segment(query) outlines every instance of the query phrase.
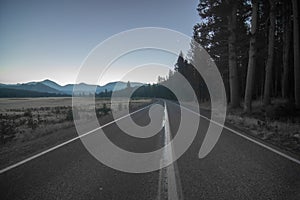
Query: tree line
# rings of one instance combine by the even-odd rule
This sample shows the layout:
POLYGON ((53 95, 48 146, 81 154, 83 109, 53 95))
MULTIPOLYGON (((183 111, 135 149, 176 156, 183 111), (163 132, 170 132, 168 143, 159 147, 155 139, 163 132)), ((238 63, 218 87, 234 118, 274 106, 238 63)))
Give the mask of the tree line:
MULTIPOLYGON (((176 96, 166 87, 162 85, 158 84, 147 84, 140 86, 131 87, 130 83, 129 81, 126 88, 118 91, 114 91, 114 97, 128 97, 128 94, 132 93, 131 98, 161 98, 173 100, 177 100, 176 96)), ((97 96, 95 97, 109 98, 113 97, 112 96, 113 91, 105 91, 95 95, 97 96)), ((166 80, 165 78, 164 81, 166 80)))
MULTIPOLYGON (((252 112, 252 100, 261 100, 265 106, 271 105, 272 98, 285 98, 290 104, 294 104, 296 108, 300 109, 300 86, 299 45, 299 23, 298 0, 200 0, 197 8, 200 18, 200 22, 195 25, 193 30, 193 39, 204 48, 215 62, 223 78, 228 98, 229 105, 233 108, 243 106, 245 112, 252 112)), ((206 99, 209 95, 202 78, 191 64, 196 52, 195 49, 196 44, 192 41, 190 53, 186 57, 181 53, 178 58, 175 70, 188 78, 191 84, 197 93, 198 98, 202 101, 206 99)))
MULTIPOLYGON (((188 55, 184 55, 181 52, 175 65, 175 72, 170 71, 169 77, 158 77, 158 83, 170 84, 176 77, 179 73, 187 79, 194 90, 199 101, 208 101, 210 95, 203 79, 192 64, 197 58, 197 52, 200 44, 208 53, 215 62, 222 76, 226 90, 229 106, 234 108, 243 106, 244 111, 248 113, 252 111, 252 104, 253 100, 260 100, 264 106, 271 105, 274 98, 281 98, 287 100, 288 104, 300 110, 300 86, 299 45, 299 23, 298 0, 200 0, 197 9, 199 16, 200 22, 195 25, 193 29, 193 40, 188 55)), ((134 96, 161 97, 168 96, 168 98, 175 98, 172 94, 161 86, 155 85, 147 85, 138 90, 134 96), (166 95, 162 95, 165 91, 166 95)))

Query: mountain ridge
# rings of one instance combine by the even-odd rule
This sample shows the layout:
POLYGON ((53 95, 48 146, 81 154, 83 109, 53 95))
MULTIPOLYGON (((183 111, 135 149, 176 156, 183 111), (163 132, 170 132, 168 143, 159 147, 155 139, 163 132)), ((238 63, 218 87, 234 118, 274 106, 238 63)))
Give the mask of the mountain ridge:
MULTIPOLYGON (((90 93, 94 91, 96 86, 96 94, 107 91, 116 91, 124 89, 127 87, 127 82, 118 81, 110 82, 102 86, 98 85, 94 85, 83 83, 84 82, 77 84, 71 84, 61 85, 49 79, 46 79, 42 81, 35 81, 24 83, 10 84, 6 84, 0 83, 0 97, 1 95, 1 89, 3 90, 4 88, 9 89, 13 89, 16 91, 21 90, 52 94, 63 95, 72 95, 74 87, 76 88, 77 93, 84 93, 82 94, 90 93)), ((129 84, 133 87, 145 85, 144 83, 134 82, 133 82, 129 84)))

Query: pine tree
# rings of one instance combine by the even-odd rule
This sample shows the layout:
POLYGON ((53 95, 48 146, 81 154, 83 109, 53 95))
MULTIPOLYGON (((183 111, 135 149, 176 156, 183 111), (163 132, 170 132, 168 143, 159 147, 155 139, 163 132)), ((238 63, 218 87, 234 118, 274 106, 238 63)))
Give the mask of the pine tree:
POLYGON ((295 103, 297 108, 300 109, 300 69, 299 56, 300 58, 299 49, 299 9, 298 0, 292 0, 293 10, 293 30, 294 48, 294 75, 295 99, 295 103))
POLYGON ((249 58, 247 74, 247 79, 245 92, 245 96, 244 111, 246 112, 250 112, 252 108, 251 108, 253 92, 254 78, 255 73, 256 57, 257 52, 256 47, 256 34, 257 30, 258 14, 258 0, 252 0, 252 8, 251 27, 251 33, 249 53, 249 58))
POLYGON ((266 66, 265 71, 265 76, 264 93, 264 97, 263 102, 265 106, 270 104, 271 102, 271 97, 272 77, 273 68, 274 56, 274 52, 275 32, 275 19, 276 21, 275 14, 275 3, 277 3, 273 0, 269 0, 270 8, 270 23, 269 27, 268 46, 268 53, 266 66))
POLYGON ((227 93, 229 90, 230 101, 233 108, 240 105, 240 89, 244 87, 244 83, 238 73, 244 69, 238 69, 242 66, 244 66, 248 59, 248 45, 245 44, 248 41, 247 28, 245 21, 249 14, 249 6, 246 1, 224 0, 217 1, 213 0, 200 0, 197 10, 202 21, 194 26, 194 38, 210 55, 214 60, 224 80, 227 93))

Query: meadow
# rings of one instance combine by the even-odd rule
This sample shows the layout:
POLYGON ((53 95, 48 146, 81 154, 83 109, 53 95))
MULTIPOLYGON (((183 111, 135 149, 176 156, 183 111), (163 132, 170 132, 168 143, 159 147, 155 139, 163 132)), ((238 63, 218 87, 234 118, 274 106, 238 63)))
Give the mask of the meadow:
MULTIPOLYGON (((61 143, 67 140, 78 136, 75 128, 73 119, 72 98, 70 97, 58 97, 52 98, 1 98, 0 100, 0 166, 5 166, 27 157, 50 147, 61 143)), ((115 102, 112 106, 109 98, 97 98, 95 101, 95 111, 100 125, 112 120, 111 112, 118 113, 120 117, 128 107, 122 100, 115 102)), ((137 109, 152 101, 149 99, 138 99, 130 101, 129 108, 131 110, 137 109)))

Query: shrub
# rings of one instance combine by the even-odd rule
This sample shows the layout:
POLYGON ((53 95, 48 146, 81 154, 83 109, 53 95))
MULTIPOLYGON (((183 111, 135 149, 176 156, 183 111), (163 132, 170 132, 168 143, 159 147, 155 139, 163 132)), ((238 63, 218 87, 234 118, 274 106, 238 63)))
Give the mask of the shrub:
POLYGON ((73 119, 73 113, 71 108, 70 107, 67 111, 65 120, 70 121, 74 120, 73 119))
POLYGON ((32 117, 30 119, 29 117, 28 124, 27 122, 28 127, 32 129, 33 130, 34 130, 38 127, 38 123, 36 119, 35 121, 32 117))
POLYGON ((74 116, 75 118, 76 119, 80 119, 80 117, 77 109, 75 108, 74 107, 72 111, 72 108, 68 108, 66 115, 66 116, 65 120, 70 121, 74 120, 74 116))
POLYGON ((3 144, 13 139, 15 136, 17 132, 17 130, 16 128, 13 120, 1 120, 0 123, 0 139, 2 144, 3 142, 3 144))
POLYGON ((103 107, 101 108, 96 109, 96 115, 99 119, 99 117, 107 115, 111 110, 111 109, 107 107, 106 103, 103 103, 103 107))
POLYGON ((32 117, 32 113, 30 109, 27 109, 24 113, 24 117, 32 117))
POLYGON ((54 112, 56 114, 60 114, 60 108, 59 107, 55 107, 54 112))

